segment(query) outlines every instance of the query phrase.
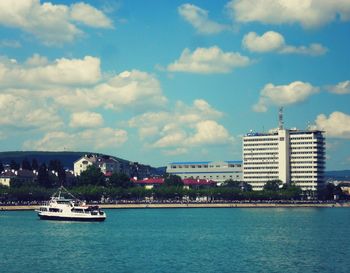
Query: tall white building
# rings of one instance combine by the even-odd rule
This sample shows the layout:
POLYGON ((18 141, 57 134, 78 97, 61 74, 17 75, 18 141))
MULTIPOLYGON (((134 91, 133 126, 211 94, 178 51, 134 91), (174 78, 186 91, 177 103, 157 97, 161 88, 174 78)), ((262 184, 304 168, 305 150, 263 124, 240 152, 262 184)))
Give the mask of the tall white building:
POLYGON ((217 182, 221 182, 232 179, 238 181, 242 181, 242 161, 202 161, 200 162, 175 162, 168 164, 166 171, 167 173, 180 176, 183 179, 190 178, 199 179, 203 179, 212 180, 217 182))
POLYGON ((243 137, 243 180, 252 185, 253 190, 262 190, 266 182, 273 180, 279 180, 283 183, 292 183, 297 186, 301 187, 303 191, 310 190, 314 191, 324 185, 325 155, 325 139, 323 131, 311 130, 283 129, 283 125, 280 117, 280 124, 279 129, 269 133, 249 133, 243 137))

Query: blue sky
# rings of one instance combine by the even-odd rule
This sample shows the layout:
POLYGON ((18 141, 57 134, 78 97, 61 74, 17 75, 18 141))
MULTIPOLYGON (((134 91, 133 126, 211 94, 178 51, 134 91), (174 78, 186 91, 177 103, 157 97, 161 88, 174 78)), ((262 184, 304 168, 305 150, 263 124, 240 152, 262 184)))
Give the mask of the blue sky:
POLYGON ((0 2, 0 126, 0 150, 66 150, 100 152, 155 166, 163 166, 172 161, 227 160, 241 160, 241 137, 250 130, 267 131, 277 127, 278 107, 284 106, 285 127, 304 129, 308 127, 327 131, 327 170, 350 169, 350 69, 350 0, 311 0, 293 1, 279 0, 187 1, 135 0, 121 1, 103 0, 79 2, 65 1, 14 0, 0 2))

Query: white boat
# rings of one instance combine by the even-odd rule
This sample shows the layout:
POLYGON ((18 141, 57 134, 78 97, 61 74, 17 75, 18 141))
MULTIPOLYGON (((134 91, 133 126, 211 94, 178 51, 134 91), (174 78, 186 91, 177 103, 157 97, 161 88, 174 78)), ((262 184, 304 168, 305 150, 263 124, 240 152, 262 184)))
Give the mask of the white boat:
POLYGON ((104 221, 106 218, 106 213, 100 209, 98 205, 87 205, 81 201, 76 198, 71 194, 62 186, 61 186, 58 191, 54 194, 48 202, 37 210, 36 211, 41 220, 53 220, 76 221, 104 221), (73 198, 66 198, 62 196, 63 191, 64 192, 73 198))

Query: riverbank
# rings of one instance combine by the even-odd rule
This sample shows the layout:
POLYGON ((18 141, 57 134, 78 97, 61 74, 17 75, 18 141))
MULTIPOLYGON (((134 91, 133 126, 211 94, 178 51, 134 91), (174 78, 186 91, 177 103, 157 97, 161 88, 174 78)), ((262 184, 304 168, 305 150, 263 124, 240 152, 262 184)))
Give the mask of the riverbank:
MULTIPOLYGON (((125 204, 101 204, 100 207, 104 209, 151 209, 174 208, 331 208, 350 207, 350 202, 345 203, 187 203, 149 203, 135 204, 131 203, 125 204)), ((0 211, 32 210, 38 209, 40 206, 36 205, 18 206, 10 205, 5 206, 0 206, 0 211)))

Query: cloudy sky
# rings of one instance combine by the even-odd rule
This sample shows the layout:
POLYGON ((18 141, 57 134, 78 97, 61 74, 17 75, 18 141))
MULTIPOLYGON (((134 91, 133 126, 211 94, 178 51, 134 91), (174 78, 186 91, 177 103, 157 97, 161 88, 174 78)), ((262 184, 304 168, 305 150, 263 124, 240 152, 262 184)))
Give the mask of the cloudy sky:
POLYGON ((241 160, 241 137, 251 130, 264 132, 277 127, 278 107, 284 106, 285 127, 303 129, 310 127, 327 131, 327 170, 350 169, 350 0, 218 0, 214 1, 112 0, 76 1, 12 0, 0 2, 0 151, 20 150, 89 151, 109 154, 155 166, 162 166, 172 161, 201 160, 241 160))

